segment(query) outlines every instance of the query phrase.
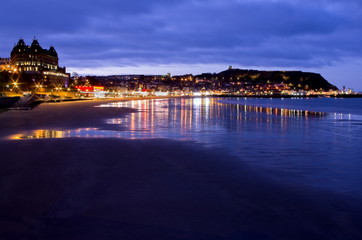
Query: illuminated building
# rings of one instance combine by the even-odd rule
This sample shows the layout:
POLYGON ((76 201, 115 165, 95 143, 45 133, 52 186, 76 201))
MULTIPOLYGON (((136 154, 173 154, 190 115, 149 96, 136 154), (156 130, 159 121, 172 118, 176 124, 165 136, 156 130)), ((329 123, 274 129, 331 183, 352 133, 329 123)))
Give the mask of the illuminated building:
POLYGON ((26 45, 23 39, 20 39, 11 52, 10 65, 14 67, 18 71, 20 81, 23 85, 23 90, 32 88, 36 85, 42 85, 45 87, 50 88, 68 86, 69 77, 70 75, 66 73, 66 67, 59 67, 58 62, 59 60, 58 55, 54 47, 52 46, 48 49, 43 49, 39 44, 38 40, 34 39, 31 45, 26 45))

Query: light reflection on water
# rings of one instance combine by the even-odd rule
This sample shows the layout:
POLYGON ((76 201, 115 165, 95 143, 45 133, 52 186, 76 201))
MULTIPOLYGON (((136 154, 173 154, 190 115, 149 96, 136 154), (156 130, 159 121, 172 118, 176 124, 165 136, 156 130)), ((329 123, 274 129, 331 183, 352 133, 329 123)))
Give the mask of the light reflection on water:
POLYGON ((362 196, 362 155, 359 150, 362 143, 360 135, 362 131, 362 122, 360 118, 349 114, 329 113, 301 110, 252 106, 237 104, 221 103, 217 98, 179 98, 177 99, 162 99, 138 100, 101 105, 97 107, 120 107, 135 108, 139 112, 131 113, 126 116, 106 120, 105 125, 112 125, 112 130, 91 128, 86 129, 54 130, 39 130, 29 133, 24 133, 12 136, 12 139, 61 138, 75 137, 92 138, 114 138, 137 139, 165 138, 180 140, 188 140, 203 143, 206 147, 217 148, 240 157, 243 161, 270 169, 279 170, 283 175, 283 179, 296 179, 305 184, 325 187, 344 192, 351 192, 355 195, 362 196), (116 125, 120 126, 118 131, 116 125))
POLYGON ((217 98, 195 98, 191 99, 184 98, 180 99, 152 100, 141 100, 100 105, 99 107, 125 107, 138 109, 139 112, 131 114, 126 119, 108 119, 106 122, 110 124, 119 124, 129 129, 123 132, 123 137, 128 138, 171 138, 181 140, 191 140, 205 143, 209 143, 212 139, 214 134, 220 135, 224 134, 225 126, 231 126, 232 123, 238 129, 242 128, 246 122, 250 122, 271 125, 277 124, 285 128, 288 126, 288 118, 313 118, 326 116, 326 113, 289 109, 268 108, 252 106, 227 104, 219 103, 217 98), (269 116, 265 119, 265 114, 269 116))
POLYGON ((72 138, 70 137, 79 138, 112 138, 110 137, 116 138, 120 138, 122 137, 121 132, 114 131, 100 130, 96 128, 80 128, 82 129, 70 130, 43 130, 43 129, 31 131, 31 132, 23 134, 16 134, 9 137, 9 138, 14 140, 25 139, 35 139, 56 138, 72 138))
POLYGON ((129 114, 127 117, 109 119, 105 120, 105 124, 116 125, 121 125, 127 128, 117 131, 113 130, 102 130, 95 128, 87 128, 63 130, 57 130, 41 129, 26 133, 18 134, 11 136, 10 139, 27 139, 80 137, 87 138, 130 138, 128 139, 171 138, 181 140, 190 140, 208 143, 207 138, 211 132, 217 134, 218 132, 222 134, 225 126, 234 123, 237 130, 242 122, 250 121, 270 125, 277 124, 285 129, 290 121, 286 118, 296 118, 325 117, 326 113, 302 110, 286 109, 242 105, 226 104, 221 103, 215 98, 182 98, 180 99, 166 99, 136 100, 124 102, 116 102, 99 105, 95 107, 124 107, 137 109, 138 112, 129 114), (203 131, 205 134, 198 134, 203 131), (269 116, 265 118, 265 114, 269 116))

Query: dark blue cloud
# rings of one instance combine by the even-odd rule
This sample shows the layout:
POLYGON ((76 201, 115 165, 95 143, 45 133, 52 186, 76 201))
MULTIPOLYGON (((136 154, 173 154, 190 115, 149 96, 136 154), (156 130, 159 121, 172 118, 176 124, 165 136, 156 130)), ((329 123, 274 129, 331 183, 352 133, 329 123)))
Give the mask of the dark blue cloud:
POLYGON ((6 56, 10 51, 13 44, 22 36, 29 43, 35 34, 42 45, 47 48, 51 43, 56 46, 63 64, 72 67, 123 66, 149 64, 229 64, 246 66, 319 67, 335 64, 348 58, 361 59, 362 51, 360 46, 362 17, 360 13, 362 9, 361 1, 355 0, 328 0, 276 0, 272 1, 262 0, 153 0, 80 0, 76 1, 32 0, 19 0, 2 2, 2 16, 4 20, 0 22, 0 56, 6 56))

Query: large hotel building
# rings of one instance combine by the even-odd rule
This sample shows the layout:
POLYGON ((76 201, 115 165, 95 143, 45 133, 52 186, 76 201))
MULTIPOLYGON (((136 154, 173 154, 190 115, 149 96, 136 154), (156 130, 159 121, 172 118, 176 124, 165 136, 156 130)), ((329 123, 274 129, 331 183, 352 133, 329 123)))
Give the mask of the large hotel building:
POLYGON ((10 58, 5 64, 4 58, 2 65, 7 64, 9 71, 13 75, 10 80, 17 81, 22 90, 31 90, 40 86, 43 88, 49 89, 59 87, 63 87, 68 85, 70 75, 66 71, 66 67, 59 67, 58 60, 59 62, 58 54, 52 45, 49 49, 43 49, 35 38, 30 46, 26 44, 21 38, 12 50, 10 58))

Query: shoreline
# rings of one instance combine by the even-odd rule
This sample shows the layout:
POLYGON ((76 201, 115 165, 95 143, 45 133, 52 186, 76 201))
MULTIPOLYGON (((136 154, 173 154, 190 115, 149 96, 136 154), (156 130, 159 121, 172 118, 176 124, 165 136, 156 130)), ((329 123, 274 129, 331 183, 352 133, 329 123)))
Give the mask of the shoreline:
POLYGON ((0 109, 0 113, 9 111, 14 110, 31 110, 43 104, 69 103, 74 102, 100 102, 119 101, 123 101, 140 100, 145 99, 143 100, 152 99, 174 98, 176 97, 174 96, 164 96, 166 97, 158 96, 151 96, 147 97, 131 97, 109 98, 92 98, 66 99, 58 100, 46 101, 42 101, 36 100, 33 102, 28 106, 23 109, 22 108, 16 109, 11 109, 11 105, 13 105, 16 101, 20 99, 20 97, 10 97, 0 98, 0 109))
POLYGON ((307 99, 310 98, 362 98, 362 94, 349 94, 329 95, 285 95, 236 95, 230 94, 232 95, 211 95, 214 97, 230 97, 249 98, 303 98, 307 99))
POLYGON ((99 99, 95 100, 81 101, 73 101, 45 103, 39 105, 35 108, 30 110, 11 110, 0 113, 0 124, 1 128, 0 135, 0 139, 18 132, 42 129, 67 129, 90 128, 100 128, 111 127, 103 123, 104 119, 121 117, 129 113, 135 112, 135 109, 127 108, 99 108, 93 107, 105 103, 137 100, 160 99, 167 99, 171 97, 156 97, 144 98, 136 97, 134 98, 99 99))
MULTIPOLYGON (((303 99, 314 98, 362 98, 362 94, 349 94, 327 95, 299 95, 301 96, 293 95, 236 95, 232 94, 228 95, 219 95, 215 95, 201 96, 166 96, 162 97, 158 96, 134 97, 107 98, 99 99, 94 98, 74 99, 62 99, 47 101, 37 100, 25 109, 18 109, 21 110, 30 110, 36 107, 41 104, 48 103, 72 102, 87 101, 104 101, 111 100, 109 101, 116 100, 114 101, 121 100, 130 100, 147 99, 170 98, 180 98, 184 97, 188 98, 197 97, 218 97, 233 98, 231 97, 240 98, 274 98, 278 99, 282 98, 299 98, 303 99)), ((0 114, 7 111, 12 110, 17 110, 15 109, 11 109, 11 105, 15 103, 21 97, 5 97, 0 99, 0 114)))

